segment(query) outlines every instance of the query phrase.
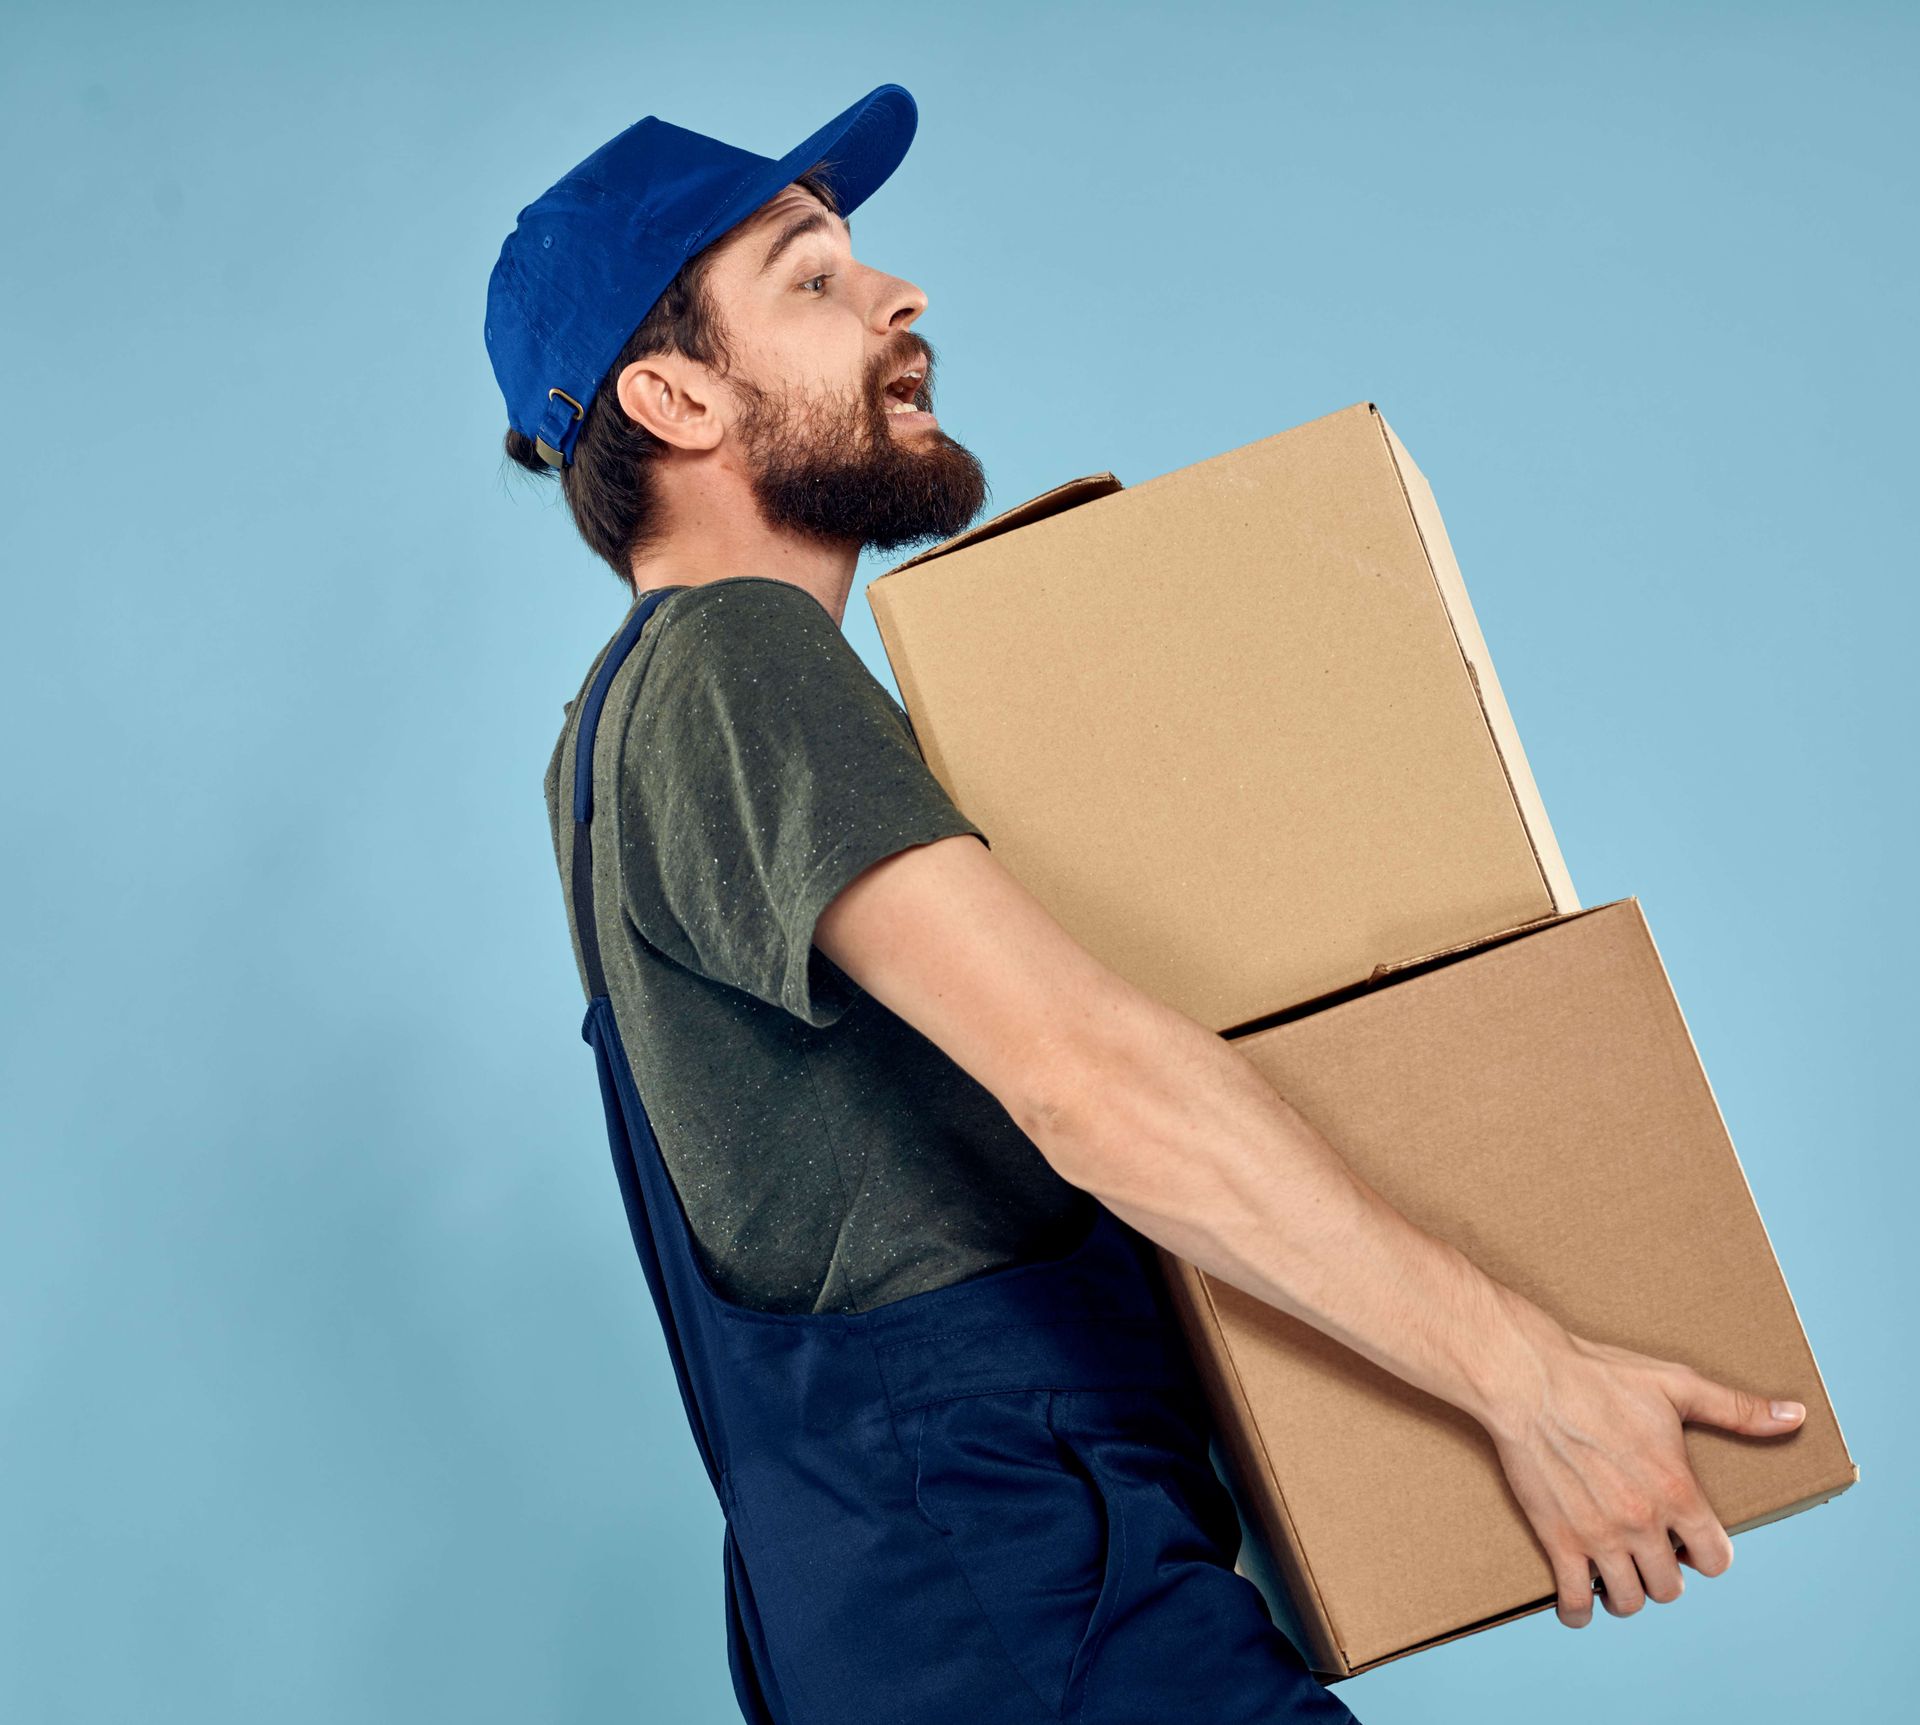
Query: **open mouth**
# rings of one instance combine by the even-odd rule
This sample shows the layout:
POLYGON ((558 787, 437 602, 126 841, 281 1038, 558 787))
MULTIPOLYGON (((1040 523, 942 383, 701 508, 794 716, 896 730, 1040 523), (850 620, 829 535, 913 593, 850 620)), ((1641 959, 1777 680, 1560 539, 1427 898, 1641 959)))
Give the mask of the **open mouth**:
POLYGON ((920 396, 925 374, 921 367, 913 367, 896 376, 885 388, 886 411, 889 415, 921 411, 920 396))

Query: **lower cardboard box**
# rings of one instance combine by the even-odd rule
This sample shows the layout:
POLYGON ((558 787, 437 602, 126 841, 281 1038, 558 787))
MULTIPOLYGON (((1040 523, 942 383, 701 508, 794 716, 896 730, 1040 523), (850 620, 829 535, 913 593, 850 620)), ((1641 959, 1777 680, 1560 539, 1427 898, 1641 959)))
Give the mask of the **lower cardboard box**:
MULTIPOLYGON (((1694 1423, 1684 1427, 1690 1460, 1720 1522, 1735 1533, 1829 1500, 1859 1478, 1736 1154, 1636 898, 1545 919, 1388 970, 1357 990, 1294 1009, 1232 1036, 1236 1046, 1393 1206, 1583 1336, 1685 1363, 1728 1385, 1804 1401, 1808 1416, 1791 1436, 1753 1439, 1694 1423)), ((1245 1536, 1240 1564, 1318 1673, 1332 1680, 1553 1605, 1552 1570, 1506 1483, 1490 1438, 1472 1417, 1416 1389, 1308 1325, 1156 1248, 1216 1418, 1215 1460, 1238 1505, 1245 1536)))

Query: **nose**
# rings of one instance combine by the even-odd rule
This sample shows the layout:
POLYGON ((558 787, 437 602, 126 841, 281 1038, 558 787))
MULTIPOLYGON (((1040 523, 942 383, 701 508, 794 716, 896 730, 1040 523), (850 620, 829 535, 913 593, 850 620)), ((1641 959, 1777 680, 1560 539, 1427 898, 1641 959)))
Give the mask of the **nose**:
POLYGON ((909 327, 927 307, 927 296, 917 285, 905 279, 882 274, 880 278, 879 289, 874 302, 873 325, 877 333, 886 334, 909 327))

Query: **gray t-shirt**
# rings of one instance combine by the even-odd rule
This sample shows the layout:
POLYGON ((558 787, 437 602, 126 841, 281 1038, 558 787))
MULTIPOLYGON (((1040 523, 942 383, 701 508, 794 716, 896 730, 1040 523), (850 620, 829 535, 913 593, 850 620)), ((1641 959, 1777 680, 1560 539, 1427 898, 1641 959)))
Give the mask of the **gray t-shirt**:
MULTIPOLYGON (((980 832, 924 765, 908 719, 812 593, 785 581, 748 575, 669 591, 611 683, 594 752, 594 901, 609 995, 643 1100, 708 1276, 726 1298, 757 1310, 855 1312, 1069 1247, 1087 1225, 1093 1200, 1054 1171, 996 1098, 927 1038, 857 986, 811 944, 818 913, 870 864, 920 842, 980 832)), ((546 776, 546 796, 563 893, 572 871, 575 717, 608 649, 601 649, 573 701, 546 776)))

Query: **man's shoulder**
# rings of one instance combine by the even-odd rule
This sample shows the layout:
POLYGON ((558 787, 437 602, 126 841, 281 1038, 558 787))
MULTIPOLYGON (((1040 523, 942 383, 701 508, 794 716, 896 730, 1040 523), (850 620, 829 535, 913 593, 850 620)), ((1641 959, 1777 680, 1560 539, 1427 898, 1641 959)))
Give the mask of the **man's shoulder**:
POLYGON ((772 696, 792 682, 823 675, 872 681, 872 674, 823 603, 806 588, 778 578, 753 576, 727 578, 671 592, 642 632, 641 649, 645 655, 640 668, 648 683, 675 689, 724 685, 732 694, 772 696))
POLYGON ((738 576, 671 590, 647 626, 662 648, 670 638, 682 648, 700 641, 740 639, 758 630, 772 630, 783 636, 799 631, 822 636, 841 632, 828 610, 811 591, 789 580, 762 576, 738 576))
POLYGON ((645 776, 709 772, 717 755, 735 767, 741 739, 751 736, 792 746, 807 733, 848 744, 850 715, 886 713, 886 723, 912 739, 909 719, 814 594, 791 581, 739 576, 670 591, 649 619, 626 667, 613 681, 599 722, 604 733, 618 737, 616 771, 622 778, 637 765, 645 776))

